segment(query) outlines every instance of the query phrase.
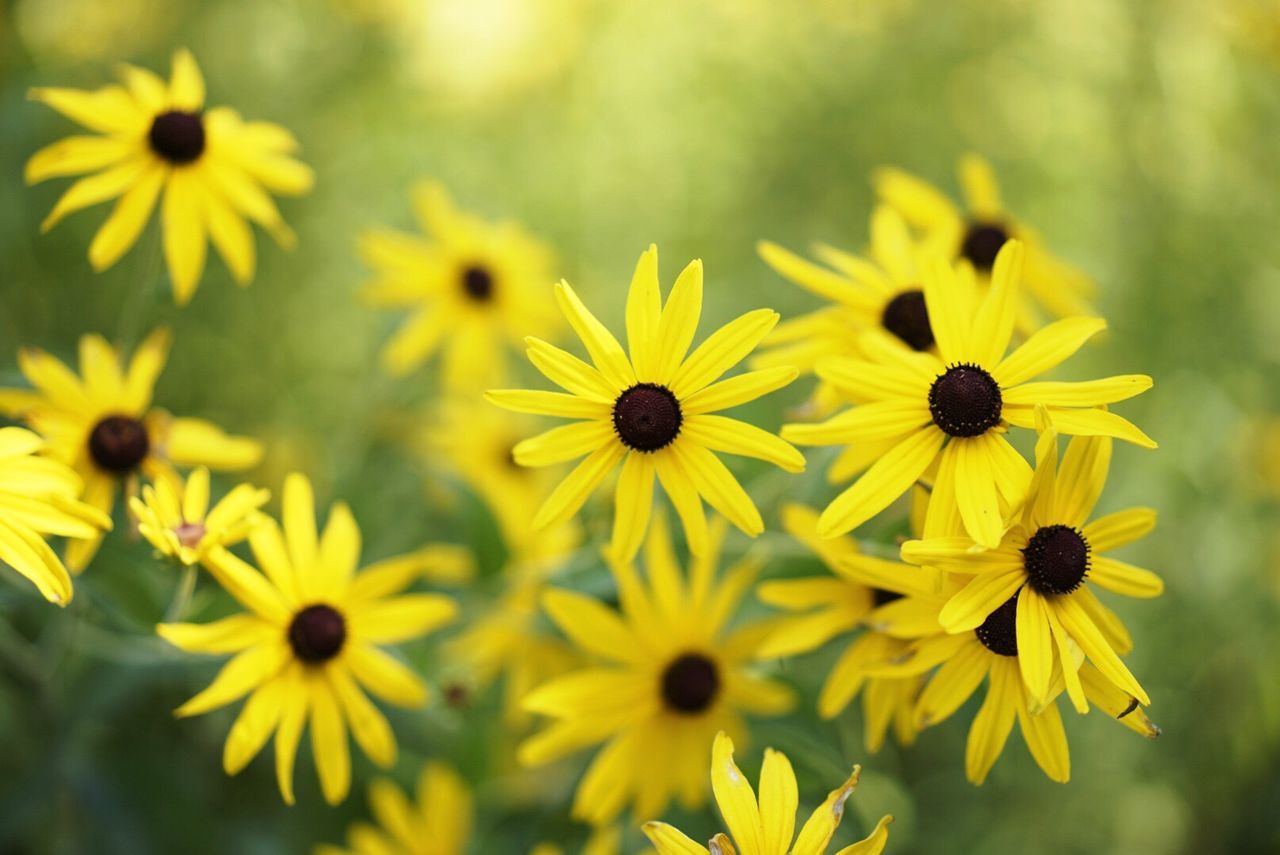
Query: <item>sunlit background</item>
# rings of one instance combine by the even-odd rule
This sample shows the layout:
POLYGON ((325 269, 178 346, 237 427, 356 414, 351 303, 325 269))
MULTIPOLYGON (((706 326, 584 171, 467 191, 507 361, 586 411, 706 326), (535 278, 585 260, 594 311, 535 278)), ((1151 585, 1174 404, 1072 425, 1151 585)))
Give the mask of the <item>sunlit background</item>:
MULTIPOLYGON (((798 768, 803 802, 814 804, 855 760, 868 769, 839 840, 851 841, 884 811, 896 813, 889 853, 1243 853, 1280 851, 1280 515, 1280 383, 1280 5, 1272 0, 1000 0, 992 2, 689 0, 0 0, 0 386, 21 385, 14 356, 23 343, 71 356, 79 335, 96 330, 130 348, 160 322, 173 326, 176 346, 156 399, 165 406, 266 440, 267 461, 251 478, 277 490, 285 471, 306 470, 324 499, 347 498, 364 528, 368 559, 445 539, 474 546, 490 576, 503 561, 493 522, 480 503, 404 442, 434 392, 429 370, 398 380, 381 375, 376 353, 402 316, 361 307, 355 235, 372 224, 412 228, 408 189, 418 177, 441 179, 465 206, 518 220, 556 247, 560 270, 611 325, 620 321, 630 268, 650 241, 660 245, 664 283, 694 256, 707 264, 705 327, 764 304, 792 316, 817 304, 759 262, 754 245, 765 236, 801 250, 816 239, 858 251, 865 243, 872 167, 896 163, 955 192, 954 161, 968 149, 988 155, 1003 180, 1006 202, 1058 252, 1096 277, 1111 333, 1076 359, 1067 379, 1135 371, 1154 375, 1157 387, 1124 410, 1162 444, 1158 452, 1118 446, 1104 510, 1145 503, 1159 508, 1161 527, 1126 557, 1165 576, 1162 599, 1117 603, 1138 644, 1132 660, 1165 735, 1151 743, 1097 715, 1067 717, 1074 773, 1066 786, 1047 781, 1015 735, 985 787, 964 782, 963 739, 977 701, 904 752, 891 745, 867 757, 857 705, 832 724, 808 711, 757 726, 743 765, 754 770, 764 743, 786 750, 798 768), (22 185, 23 161, 71 125, 25 97, 31 85, 102 86, 122 59, 165 72, 174 47, 192 48, 207 78, 210 100, 291 128, 319 177, 315 193, 283 205, 301 240, 292 254, 260 242, 260 273, 246 292, 214 261, 193 303, 180 311, 170 304, 155 223, 119 265, 92 274, 84 250, 104 211, 84 212, 44 237, 38 226, 62 187, 22 185)), ((63 612, 0 576, 0 853, 303 853, 365 815, 370 763, 358 757, 352 797, 339 809, 324 808, 305 747, 298 771, 299 807, 281 805, 266 756, 232 780, 219 767, 231 711, 180 722, 170 714, 216 667, 168 650, 151 634, 178 582, 143 543, 112 536, 63 612)), ((425 757, 449 761, 476 787, 481 810, 474 853, 524 853, 538 840, 582 841, 565 810, 581 761, 531 775, 515 769, 495 690, 457 708, 391 714, 404 749, 393 776, 408 785, 425 757)), ((776 553, 775 571, 811 566, 777 529, 777 509, 787 497, 820 502, 831 496, 818 459, 799 477, 742 466, 771 530, 756 547, 776 553)), ((835 648, 787 663, 783 673, 812 699, 835 648)), ((404 647, 436 684, 453 673, 432 641, 404 647)), ((752 412, 769 429, 808 392, 808 380, 752 412)), ((590 553, 575 558, 573 579, 602 579, 590 553)), ((671 814, 694 833, 711 833, 713 816, 671 814)), ((489 596, 484 584, 460 597, 475 608, 489 596)), ((588 518, 596 543, 607 520, 588 518)), ((895 533, 890 514, 871 533, 895 533)))

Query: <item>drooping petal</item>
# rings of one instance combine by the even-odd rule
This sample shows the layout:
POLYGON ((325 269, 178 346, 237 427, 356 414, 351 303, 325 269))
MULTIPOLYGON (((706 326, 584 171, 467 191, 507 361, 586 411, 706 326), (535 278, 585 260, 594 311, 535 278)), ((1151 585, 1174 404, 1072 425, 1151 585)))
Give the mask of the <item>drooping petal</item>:
POLYGON ((336 805, 345 799, 350 787, 350 755, 345 722, 334 693, 328 684, 316 677, 311 693, 311 726, 312 748, 325 801, 331 805, 336 805))
POLYGON ((997 495, 994 467, 985 445, 973 439, 952 439, 951 443, 956 457, 954 490, 960 516, 969 535, 982 546, 992 548, 999 546, 1003 535, 1004 526, 997 495))
POLYGON ((995 611, 1009 599, 1026 581, 1026 571, 1020 568, 1004 572, 988 573, 973 577, 959 592, 950 598, 938 615, 938 622, 950 633, 958 633, 977 628, 995 611))
POLYGON ((681 521, 690 551, 693 555, 703 555, 707 553, 708 535, 706 519, 699 494, 684 466, 670 447, 655 453, 656 472, 663 489, 672 503, 681 521))
POLYGON ((763 523, 758 510, 742 486, 723 463, 709 449, 688 441, 673 443, 672 450, 700 496, 748 536, 755 537, 763 531, 763 523))
POLYGON ((88 255, 90 263, 95 272, 100 272, 110 267, 133 246, 148 221, 166 177, 166 170, 157 163, 147 168, 118 200, 111 214, 95 235, 90 245, 88 255))
POLYGON ((237 654, 224 666, 211 684, 177 709, 176 714, 182 717, 199 715, 236 701, 265 682, 275 677, 290 659, 290 651, 282 635, 273 643, 261 644, 247 649, 237 654))
POLYGON ((1039 708, 1048 703, 1054 663, 1054 648, 1046 601, 1032 586, 1026 586, 1019 595, 1016 610, 1015 626, 1019 666, 1023 681, 1032 699, 1039 708))
POLYGON ((1060 713, 1056 704, 1048 704, 1037 714, 1031 714, 1024 704, 1019 704, 1017 711, 1021 730, 1028 749, 1039 766, 1052 781, 1066 783, 1070 777, 1070 765, 1068 745, 1060 713))
POLYGON ((176 302, 184 306, 193 295, 203 272, 206 256, 206 236, 204 208, 197 179, 189 169, 181 168, 172 171, 168 180, 161 208, 163 227, 163 248, 176 302))
POLYGON ((937 455, 946 435, 934 426, 929 425, 906 437, 877 461, 854 483, 829 504, 819 520, 819 536, 830 537, 849 532, 885 508, 904 493, 924 472, 937 455))
POLYGON ((1005 657, 999 657, 992 662, 987 694, 971 725, 967 739, 965 764, 967 779, 978 786, 984 782, 989 771, 1001 753, 1011 730, 1017 714, 1018 696, 1021 691, 1020 680, 1016 665, 1005 657))
POLYGON ((615 495, 615 513, 610 548, 616 560, 628 561, 636 554, 644 537, 652 510, 654 481, 656 469, 652 455, 632 452, 625 458, 617 483, 615 495))

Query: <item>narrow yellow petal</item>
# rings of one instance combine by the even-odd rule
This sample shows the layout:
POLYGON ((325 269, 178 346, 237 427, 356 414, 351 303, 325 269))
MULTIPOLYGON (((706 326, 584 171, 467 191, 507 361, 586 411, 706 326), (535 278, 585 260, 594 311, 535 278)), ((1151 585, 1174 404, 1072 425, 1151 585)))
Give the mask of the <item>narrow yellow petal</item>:
POLYGON ((820 518, 819 534, 824 537, 833 537, 849 532, 884 509, 908 490, 936 457, 945 439, 945 434, 930 424, 908 436, 881 457, 853 484, 828 505, 820 518))

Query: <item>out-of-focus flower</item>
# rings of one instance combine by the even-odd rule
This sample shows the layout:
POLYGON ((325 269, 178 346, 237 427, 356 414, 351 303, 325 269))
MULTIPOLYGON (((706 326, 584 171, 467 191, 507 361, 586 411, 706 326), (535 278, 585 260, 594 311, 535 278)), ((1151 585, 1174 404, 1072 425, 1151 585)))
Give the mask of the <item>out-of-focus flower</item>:
POLYGON ((688 574, 680 572, 663 515, 657 516, 649 534, 646 549, 647 585, 629 562, 610 561, 620 600, 620 613, 585 595, 555 588, 542 597, 547 614, 576 645, 605 663, 572 672, 535 689, 524 701, 525 708, 555 720, 520 746, 519 761, 528 767, 541 765, 589 746, 603 743, 576 790, 572 815, 595 825, 609 824, 630 804, 638 817, 660 815, 674 796, 690 808, 705 801, 705 780, 699 760, 718 729, 740 734, 746 729, 741 714, 780 715, 794 706, 794 696, 787 686, 748 671, 768 628, 763 621, 730 631, 728 627, 760 567, 751 559, 734 566, 718 581, 716 570, 723 525, 714 526, 706 552, 695 558, 688 574))
POLYGON ((138 530, 161 554, 175 558, 183 565, 190 566, 203 562, 210 551, 227 547, 243 541, 254 527, 266 520, 258 510, 270 497, 269 491, 240 483, 210 509, 210 476, 207 467, 199 467, 184 480, 174 472, 160 473, 154 483, 143 486, 141 496, 130 497, 130 507, 138 523, 138 530))
POLYGON ((105 3, 95 0, 20 0, 12 4, 12 21, 25 49, 37 56, 62 59, 99 61, 105 58, 134 55, 144 52, 169 33, 180 17, 174 4, 166 0, 115 0, 105 3))
MULTIPOLYGON (((660 822, 647 822, 643 830, 658 849, 658 855, 736 855, 826 855, 827 848, 843 816, 844 804, 858 785, 860 767, 855 765, 849 778, 814 810, 793 841, 798 803, 797 780, 787 756, 766 748, 759 781, 760 799, 733 759, 734 745, 729 736, 722 732, 716 736, 712 750, 711 779, 716 801, 730 834, 716 834, 705 847, 696 843, 673 826, 660 822)), ((834 855, 880 855, 886 845, 892 816, 885 815, 866 839, 838 850, 834 855)))
POLYGON ((283 529, 272 520, 254 528, 249 541, 261 572, 224 549, 209 553, 206 566, 222 586, 249 611, 206 624, 161 624, 157 630, 164 639, 188 652, 234 655, 210 686, 177 709, 179 717, 203 714, 249 696, 226 740, 223 762, 227 774, 240 772, 275 732, 276 772, 285 803, 294 803, 293 764, 303 728, 310 721, 313 751, 325 800, 333 805, 345 799, 351 782, 347 726, 360 747, 377 764, 388 767, 396 757, 396 740, 383 714, 367 699, 364 689, 396 706, 419 707, 428 701, 427 687, 415 673, 379 647, 419 637, 453 620, 457 610, 453 599, 435 593, 401 593, 413 582, 443 565, 454 566, 461 560, 456 547, 427 547, 415 553, 380 561, 357 573, 361 541, 357 525, 345 503, 334 504, 322 535, 318 536, 312 487, 305 477, 295 474, 286 479, 283 498, 283 529))
POLYGON ((1000 545, 1006 511, 1021 502, 1031 478, 1031 468, 1004 436, 1007 426, 1034 427, 1036 405, 1046 405, 1057 428, 1068 434, 1113 436, 1153 449, 1156 443, 1131 423, 1100 406, 1134 397, 1152 387, 1151 379, 1143 375, 1124 375, 1083 382, 1026 382, 1063 362, 1107 324, 1102 319, 1078 317, 1061 320, 1040 330, 1006 357, 1012 335, 1022 256, 1021 243, 1010 240, 995 261, 991 288, 975 296, 949 263, 936 259, 925 267, 925 300, 939 355, 905 349, 870 331, 862 344, 878 362, 833 357, 818 363, 818 374, 858 405, 818 424, 788 424, 782 436, 801 445, 847 444, 859 448, 856 460, 840 460, 846 472, 866 470, 823 511, 818 534, 827 538, 849 532, 903 495, 937 461, 930 512, 957 514, 969 536, 986 548, 1000 545))
POLYGON ((463 855, 467 850, 474 822, 473 796, 466 784, 453 770, 437 762, 427 762, 419 774, 415 801, 411 802, 396 784, 386 779, 375 780, 369 789, 369 802, 376 825, 365 822, 354 823, 347 832, 348 848, 326 845, 316 847, 313 855, 463 855))
POLYGON ((965 582, 940 611, 939 622, 948 632, 963 633, 980 627, 996 610, 1010 609, 1015 597, 1018 662, 1028 694, 1037 705, 1047 704, 1054 673, 1060 673, 1072 702, 1081 713, 1088 710, 1073 651, 1079 648, 1106 678, 1142 704, 1150 704, 1149 698, 1108 641, 1108 634, 1128 639, 1116 616, 1093 595, 1092 585, 1126 596, 1153 598, 1163 591, 1163 582, 1152 572, 1102 554, 1137 540, 1155 528, 1156 512, 1149 508, 1132 508, 1089 520, 1105 484, 1111 457, 1110 437, 1076 437, 1069 443, 1059 471, 1057 436, 1051 424, 1045 423, 1037 447, 1037 464, 1030 490, 1019 512, 1008 523, 998 547, 982 551, 969 536, 956 536, 908 541, 902 548, 903 559, 964 577, 965 582))
POLYGON ((368 230, 359 240, 360 254, 374 275, 362 294, 369 305, 413 309, 414 315, 400 328, 382 352, 384 366, 393 374, 405 375, 441 350, 444 384, 453 391, 473 392, 505 378, 506 349, 530 333, 544 335, 555 329, 557 318, 542 298, 542 290, 552 278, 552 254, 549 248, 510 221, 489 222, 456 208, 443 186, 429 181, 414 189, 413 200, 425 237, 384 229, 368 230))
POLYGON ((45 444, 35 433, 18 427, 2 427, 0 431, 0 560, 31 582, 47 600, 64 607, 73 597, 72 582, 65 566, 44 538, 51 535, 94 540, 112 526, 110 517, 98 509, 77 500, 83 488, 82 479, 65 463, 39 454, 45 444))
MULTIPOLYGON (((622 855, 622 835, 621 830, 617 825, 594 830, 580 851, 580 855, 622 855)), ((548 843, 537 844, 528 855, 566 855, 566 849, 559 845, 548 843)), ((643 855, 652 855, 651 849, 643 855)))
POLYGON ((924 232, 926 249, 954 260, 964 259, 983 277, 992 273, 998 252, 1011 237, 1020 241, 1026 248, 1024 279, 1025 289, 1016 308, 1020 329, 1027 334, 1041 326, 1041 308, 1057 318, 1089 314, 1096 286, 1085 274, 1049 253, 1038 235, 1030 226, 1017 220, 1002 204, 999 187, 989 162, 973 153, 960 159, 959 174, 967 208, 963 211, 934 186, 895 167, 880 168, 873 176, 873 184, 881 199, 901 212, 908 222, 924 232))
POLYGON ((160 199, 164 252, 176 302, 184 305, 196 291, 205 266, 207 243, 211 241, 240 285, 249 284, 255 269, 254 237, 246 220, 260 224, 284 247, 296 241, 267 192, 297 196, 310 190, 314 180, 312 170, 292 157, 298 143, 283 127, 263 122, 247 122, 226 106, 205 109, 205 83, 191 53, 182 49, 175 54, 169 84, 148 70, 128 65, 121 67, 122 84, 89 91, 60 88, 35 88, 29 95, 95 133, 67 138, 38 151, 27 163, 25 177, 29 185, 52 178, 89 174, 68 188, 41 226, 45 232, 70 213, 114 199, 119 201, 90 244, 88 255, 95 272, 109 268, 134 245, 160 199))
MULTIPOLYGON (((110 515, 119 486, 123 484, 131 495, 137 492, 138 472, 153 481, 173 475, 173 465, 204 466, 221 470, 245 469, 256 464, 262 455, 262 447, 255 439, 228 435, 212 423, 199 419, 174 417, 152 405, 153 388, 167 358, 171 335, 162 327, 151 334, 137 350, 126 369, 121 355, 102 337, 93 333, 80 338, 80 375, 42 349, 24 348, 19 353, 19 367, 36 390, 0 389, 0 412, 23 419, 47 440, 49 453, 73 466, 84 482, 83 501, 110 515)), ((100 543, 101 536, 70 542, 66 562, 73 573, 88 565, 100 543)))
POLYGON ((766 369, 715 382, 746 356, 775 326, 779 314, 767 308, 748 312, 716 331, 689 354, 701 311, 703 278, 701 261, 691 262, 677 279, 663 307, 658 278, 657 248, 652 246, 640 258, 631 283, 626 310, 629 355, 565 281, 556 286, 556 300, 592 358, 593 366, 542 340, 530 336, 528 354, 537 369, 569 393, 526 390, 488 391, 490 401, 514 411, 579 419, 517 444, 514 451, 517 464, 542 467, 585 457, 548 497, 532 522, 538 528, 571 518, 605 477, 620 463, 611 549, 620 561, 633 558, 644 537, 651 511, 655 476, 660 481, 683 523, 690 550, 701 555, 708 541, 702 499, 753 538, 763 530, 762 517, 749 496, 714 451, 763 459, 794 473, 804 470, 804 458, 795 448, 767 431, 714 413, 749 401, 789 384, 798 374, 792 366, 766 369))

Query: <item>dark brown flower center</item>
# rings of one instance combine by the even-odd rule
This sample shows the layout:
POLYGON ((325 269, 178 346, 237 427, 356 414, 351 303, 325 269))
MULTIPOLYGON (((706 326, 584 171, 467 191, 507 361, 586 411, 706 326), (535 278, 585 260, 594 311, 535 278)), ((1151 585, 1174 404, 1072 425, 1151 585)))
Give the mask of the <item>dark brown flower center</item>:
POLYGON ((159 115, 153 120, 148 137, 151 149, 160 157, 173 164, 179 165, 193 162, 203 153, 206 143, 205 131, 201 114, 178 111, 170 111, 159 115))
POLYGON ((988 649, 999 655, 1012 657, 1018 654, 1016 630, 1016 614, 1018 594, 1016 594, 991 613, 975 631, 976 638, 988 649))
POLYGON ((973 437, 981 435, 999 423, 1002 410, 1002 396, 998 383, 986 370, 971 364, 952 365, 932 383, 928 397, 930 411, 936 425, 951 437, 973 437))
POLYGON ((664 386, 650 383, 640 383, 624 391, 615 402, 612 415, 614 428, 621 441, 629 448, 643 452, 656 451, 670 444, 678 435, 683 419, 680 405, 673 393, 664 386))
POLYGON ((1079 530, 1064 525, 1056 524, 1038 529, 1023 549, 1024 563, 1031 585, 1040 593, 1049 595, 1070 593, 1080 587, 1089 571, 1091 548, 1079 530))
POLYGON ((288 629, 288 639, 296 657, 306 663, 317 664, 327 661, 337 655, 343 647, 347 633, 345 619, 335 608, 324 604, 314 604, 304 608, 295 615, 288 629))
POLYGON ((88 444, 90 456, 99 468, 114 474, 123 475, 136 469, 146 457, 150 449, 150 442, 145 426, 136 418, 120 415, 112 415, 103 418, 95 425, 90 434, 88 444))
POLYGON ((494 286, 494 278, 492 274, 487 268, 480 265, 471 265, 464 269, 461 276, 461 282, 464 290, 468 297, 477 302, 486 302, 493 296, 494 286))
POLYGON ((700 654, 683 654, 671 662, 662 675, 662 696, 667 708, 682 714, 695 714, 703 712, 712 704, 720 690, 720 675, 714 662, 700 654))
POLYGON ((872 588, 871 590, 874 607, 878 607, 903 598, 902 594, 879 588, 872 588))
POLYGON ((882 326, 916 351, 924 351, 934 344, 934 338, 929 322, 923 291, 918 289, 899 292, 886 305, 882 314, 882 326))
POLYGON ((991 270, 999 251, 1008 240, 1009 236, 1006 227, 1000 223, 975 221, 969 224, 961 246, 961 255, 968 260, 980 271, 987 272, 991 270))

